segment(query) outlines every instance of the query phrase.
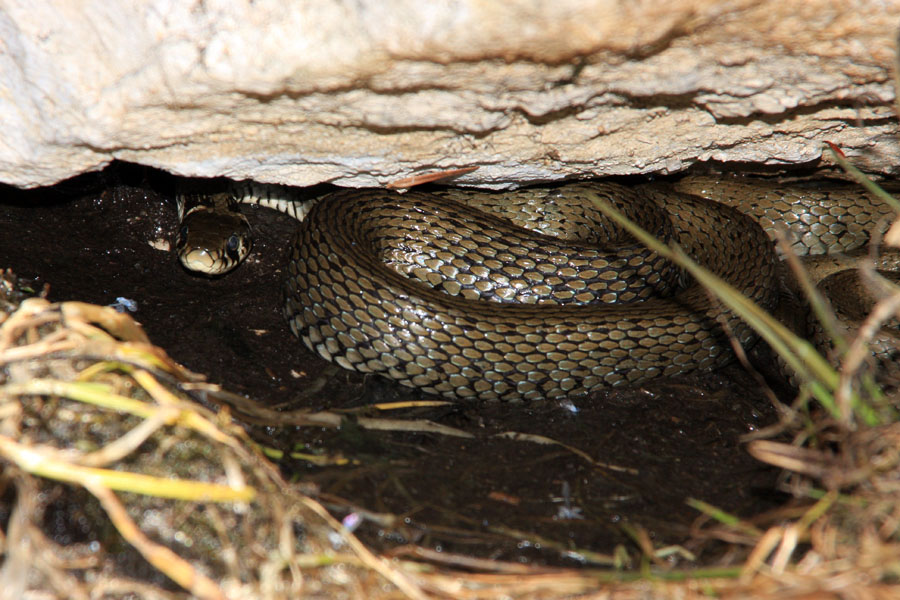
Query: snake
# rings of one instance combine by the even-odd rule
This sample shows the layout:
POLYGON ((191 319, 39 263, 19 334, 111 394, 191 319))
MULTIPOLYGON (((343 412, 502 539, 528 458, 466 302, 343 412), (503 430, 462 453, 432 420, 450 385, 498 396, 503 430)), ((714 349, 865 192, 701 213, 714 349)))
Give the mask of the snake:
POLYGON ((190 271, 217 277, 236 267, 251 249, 251 231, 238 206, 252 203, 277 209, 299 221, 288 261, 283 310, 291 330, 311 351, 347 369, 386 376, 405 386, 454 399, 495 400, 559 399, 613 386, 641 384, 659 377, 714 370, 734 360, 733 342, 750 347, 758 334, 681 270, 642 245, 595 205, 601 201, 623 212, 661 240, 679 245, 688 255, 767 311, 775 308, 782 293, 778 255, 771 239, 780 223, 791 229, 798 254, 821 255, 864 247, 873 228, 893 213, 890 207, 856 188, 795 191, 767 179, 744 183, 695 176, 674 184, 625 185, 609 182, 579 182, 502 192, 453 189, 399 193, 385 189, 347 189, 308 199, 299 188, 234 181, 218 192, 182 190, 177 197, 180 227, 175 246, 181 263, 190 271))

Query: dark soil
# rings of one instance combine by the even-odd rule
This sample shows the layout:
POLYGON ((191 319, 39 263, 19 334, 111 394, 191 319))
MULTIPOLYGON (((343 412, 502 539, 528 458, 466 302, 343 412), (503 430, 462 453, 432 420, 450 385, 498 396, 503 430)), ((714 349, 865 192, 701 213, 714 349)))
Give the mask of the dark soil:
MULTIPOLYGON (((348 459, 340 466, 318 467, 298 456, 281 462, 286 476, 318 485, 320 498, 341 518, 353 509, 368 517, 357 533, 382 551, 412 542, 429 548, 506 560, 563 563, 602 561, 620 544, 638 554, 623 524, 644 527, 655 545, 683 544, 705 563, 716 559, 717 548, 690 537, 690 526, 701 515, 684 502, 694 497, 744 517, 758 514, 784 501, 774 490, 778 472, 753 460, 742 448, 741 436, 775 421, 775 410, 756 380, 736 365, 714 374, 663 380, 636 388, 608 391, 562 403, 470 403, 368 416, 427 419, 471 432, 475 438, 463 439, 433 434, 363 430, 349 420, 339 429, 247 426, 259 441, 285 450, 348 459), (590 460, 563 446, 493 436, 504 431, 541 435, 583 452, 590 460)), ((38 289, 48 282, 52 301, 77 300, 106 305, 123 296, 138 303, 135 315, 153 341, 178 361, 213 381, 266 407, 329 409, 356 407, 377 402, 424 399, 423 395, 381 379, 347 372, 310 354, 291 334, 281 314, 281 284, 294 221, 266 209, 245 208, 254 230, 254 252, 243 267, 220 279, 197 278, 181 268, 169 249, 176 231, 172 178, 157 171, 117 164, 106 171, 41 190, 0 189, 0 268, 9 268, 38 289)))

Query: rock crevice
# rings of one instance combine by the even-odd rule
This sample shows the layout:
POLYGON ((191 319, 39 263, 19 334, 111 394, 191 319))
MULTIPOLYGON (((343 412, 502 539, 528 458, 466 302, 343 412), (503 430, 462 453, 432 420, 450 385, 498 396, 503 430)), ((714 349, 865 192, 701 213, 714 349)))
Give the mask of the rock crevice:
POLYGON ((577 176, 676 172, 702 161, 732 161, 787 165, 816 161, 825 139, 839 145, 868 171, 891 172, 897 151, 891 73, 896 23, 900 23, 900 0, 850 4, 836 0, 800 2, 692 0, 678 3, 559 0, 495 2, 468 0, 437 4, 395 0, 287 4, 271 1, 216 0, 193 4, 166 0, 138 0, 125 4, 88 0, 76 4, 11 0, 0 7, 0 118, 5 125, 0 147, 0 181, 23 187, 46 185, 102 166, 117 158, 192 176, 219 176, 301 185, 327 181, 342 185, 377 185, 426 171, 479 166, 459 183, 499 186, 577 176))

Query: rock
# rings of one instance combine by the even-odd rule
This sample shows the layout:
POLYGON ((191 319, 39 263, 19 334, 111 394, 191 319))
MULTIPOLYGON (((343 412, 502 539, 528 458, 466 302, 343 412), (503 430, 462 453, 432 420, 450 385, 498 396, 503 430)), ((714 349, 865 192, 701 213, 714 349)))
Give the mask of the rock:
POLYGON ((573 176, 676 172, 703 161, 736 161, 769 164, 805 164, 819 159, 824 139, 836 143, 866 170, 890 173, 898 153, 890 71, 900 3, 811 0, 805 2, 688 0, 683 1, 469 0, 441 3, 383 0, 301 2, 210 0, 196 3, 165 0, 54 2, 46 0, 7 0, 0 9, 0 121, 0 180, 23 188, 50 184, 119 159, 158 167, 182 175, 215 176, 303 185, 326 181, 349 186, 380 185, 421 172, 479 166, 458 182, 496 186, 573 176))

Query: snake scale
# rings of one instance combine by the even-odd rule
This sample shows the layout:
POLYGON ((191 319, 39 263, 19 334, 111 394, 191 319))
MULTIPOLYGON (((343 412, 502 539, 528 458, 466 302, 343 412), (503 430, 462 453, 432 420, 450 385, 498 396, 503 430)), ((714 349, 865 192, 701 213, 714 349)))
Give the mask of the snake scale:
POLYGON ((755 333, 676 268, 632 240, 593 206, 592 199, 605 201, 639 221, 658 237, 676 242, 694 258, 767 310, 776 306, 780 292, 775 251, 765 229, 784 221, 794 232, 796 248, 802 255, 851 250, 867 243, 869 232, 891 209, 857 190, 797 193, 763 181, 748 184, 691 177, 674 186, 648 184, 632 188, 612 183, 580 183, 499 193, 447 192, 398 194, 387 190, 347 190, 304 201, 295 189, 241 182, 218 194, 183 192, 178 200, 181 229, 176 243, 182 263, 191 270, 217 274, 232 269, 249 250, 249 227, 234 205, 254 202, 281 210, 300 221, 288 264, 284 312, 292 331, 313 351, 347 369, 384 375, 408 386, 453 398, 490 400, 556 398, 627 383, 636 384, 658 377, 718 368, 733 359, 729 335, 745 346, 755 341, 755 333))

